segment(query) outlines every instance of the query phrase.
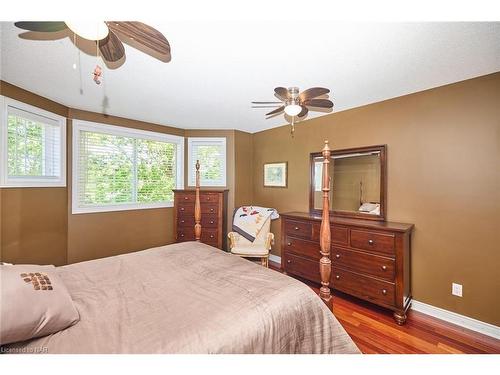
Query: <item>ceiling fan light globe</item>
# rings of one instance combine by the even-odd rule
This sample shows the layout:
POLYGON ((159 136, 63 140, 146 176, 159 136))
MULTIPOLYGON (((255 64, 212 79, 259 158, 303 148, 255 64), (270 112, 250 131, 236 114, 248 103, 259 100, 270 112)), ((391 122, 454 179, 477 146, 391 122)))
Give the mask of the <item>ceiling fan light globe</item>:
POLYGON ((285 107, 285 113, 290 116, 296 116, 302 111, 302 107, 300 105, 294 104, 290 104, 285 107))
POLYGON ((107 37, 109 33, 108 27, 104 21, 65 21, 68 28, 80 37, 89 40, 96 41, 101 40, 107 37))

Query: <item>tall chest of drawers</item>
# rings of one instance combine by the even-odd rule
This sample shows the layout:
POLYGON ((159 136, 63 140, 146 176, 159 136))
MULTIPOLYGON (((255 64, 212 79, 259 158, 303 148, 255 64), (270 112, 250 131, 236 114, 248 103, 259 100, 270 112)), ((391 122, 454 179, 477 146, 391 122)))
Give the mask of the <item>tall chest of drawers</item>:
MULTIPOLYGON (((201 242, 221 249, 225 249, 226 240, 227 214, 227 200, 228 190, 200 190, 201 220, 201 242)), ((186 190, 174 190, 174 230, 177 242, 194 241, 195 239, 194 231, 195 221, 194 217, 195 197, 195 190, 184 189, 186 190)))
MULTIPOLYGON (((396 223, 357 219, 335 218, 331 219, 331 254, 332 268, 330 286, 335 289, 392 310, 394 318, 398 324, 404 324, 407 310, 411 301, 410 266, 410 255, 412 224, 396 223)), ((315 282, 320 283, 319 264, 320 254, 319 241, 321 217, 305 213, 294 212, 282 214, 281 241, 282 266, 287 274, 294 275, 315 282)))

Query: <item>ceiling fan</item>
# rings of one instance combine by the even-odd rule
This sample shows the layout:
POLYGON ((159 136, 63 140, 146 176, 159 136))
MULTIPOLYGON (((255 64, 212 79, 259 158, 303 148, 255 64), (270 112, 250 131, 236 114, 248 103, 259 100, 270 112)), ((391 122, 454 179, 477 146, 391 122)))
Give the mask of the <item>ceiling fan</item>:
POLYGON ((327 99, 317 98, 331 93, 329 89, 320 87, 315 87, 307 89, 300 93, 298 87, 289 87, 288 89, 283 87, 276 87, 274 90, 275 96, 281 101, 257 102, 252 102, 254 108, 264 108, 279 107, 267 113, 266 112, 267 119, 283 112, 291 117, 292 135, 294 131, 294 123, 296 117, 301 118, 307 115, 309 110, 328 109, 333 107, 333 102, 327 99))
POLYGON ((122 41, 164 62, 169 62, 171 58, 169 43, 162 33, 152 27, 140 22, 130 21, 101 21, 97 22, 79 21, 23 21, 14 23, 16 27, 35 32, 58 32, 68 29, 80 37, 88 40, 95 41, 99 49, 101 55, 107 62, 116 62, 125 56, 125 51, 122 41))

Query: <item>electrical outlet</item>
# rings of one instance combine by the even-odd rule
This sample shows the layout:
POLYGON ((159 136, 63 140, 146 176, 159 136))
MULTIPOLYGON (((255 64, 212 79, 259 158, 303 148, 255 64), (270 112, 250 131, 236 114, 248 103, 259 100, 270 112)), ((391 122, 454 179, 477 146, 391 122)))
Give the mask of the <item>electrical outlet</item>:
POLYGON ((452 295, 459 296, 457 297, 462 297, 462 284, 452 283, 452 295))

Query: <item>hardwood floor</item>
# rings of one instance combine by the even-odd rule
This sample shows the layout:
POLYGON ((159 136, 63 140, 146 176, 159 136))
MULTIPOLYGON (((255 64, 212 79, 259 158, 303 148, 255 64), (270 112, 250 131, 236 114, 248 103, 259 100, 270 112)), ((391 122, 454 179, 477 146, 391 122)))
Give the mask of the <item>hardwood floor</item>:
MULTIPOLYGON (((493 338, 426 315, 416 311, 410 310, 406 324, 402 326, 398 326, 393 319, 391 312, 372 304, 357 299, 339 292, 333 292, 334 302, 334 314, 359 348, 363 353, 376 354, 396 353, 401 354, 413 354, 434 353, 439 354, 456 353, 460 354, 467 353, 483 354, 488 353, 500 353, 500 341, 493 338)), ((270 262, 270 268, 280 271, 280 265, 270 262)), ((319 287, 301 279, 317 292, 319 287)))

